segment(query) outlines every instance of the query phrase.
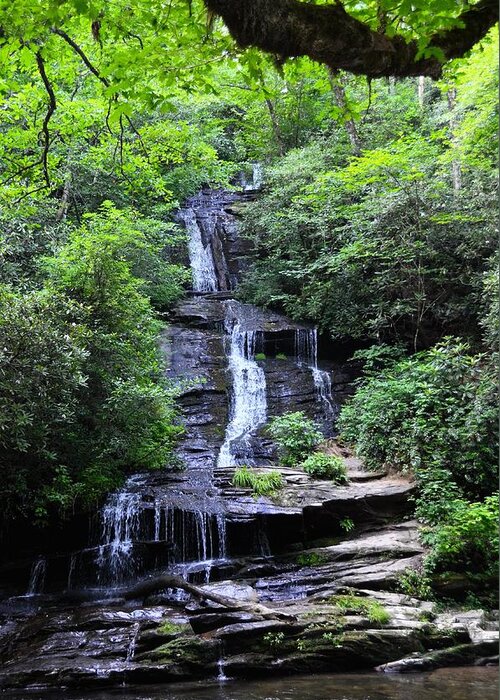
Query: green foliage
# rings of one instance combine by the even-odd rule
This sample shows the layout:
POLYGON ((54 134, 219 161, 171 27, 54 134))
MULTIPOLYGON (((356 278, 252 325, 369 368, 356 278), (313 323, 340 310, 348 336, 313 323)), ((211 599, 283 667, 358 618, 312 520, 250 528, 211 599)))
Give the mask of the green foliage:
POLYGON ((259 361, 263 361, 266 360, 266 356, 265 353, 256 353, 255 356, 255 360, 259 361))
POLYGON ((424 600, 432 600, 434 596, 431 587, 431 582, 429 578, 422 569, 407 568, 397 576, 397 581, 398 589, 402 592, 409 596, 424 600))
POLYGON ((357 614, 364 615, 368 618, 370 622, 383 625, 389 622, 390 616, 386 609, 377 601, 367 598, 349 594, 337 595, 329 598, 328 602, 337 607, 342 614, 357 614))
POLYGON ((276 471, 261 473, 257 473, 252 469, 246 466, 242 466, 235 470, 232 481, 232 485, 241 488, 251 488, 255 496, 271 496, 275 495, 276 491, 282 488, 284 484, 281 474, 276 471))
POLYGON ((181 293, 177 272, 160 260, 159 253, 140 228, 152 224, 129 212, 117 210, 107 203, 97 213, 86 216, 83 225, 68 232, 67 242, 51 257, 34 259, 30 269, 36 268, 44 287, 23 295, 1 287, 0 354, 0 459, 2 466, 1 498, 4 518, 9 519, 19 514, 34 516, 44 522, 55 513, 70 513, 75 506, 89 506, 132 471, 161 468, 172 462, 172 449, 181 429, 177 422, 173 389, 164 382, 157 341, 160 324, 155 320, 148 297, 144 293, 146 284, 171 301, 181 293), (162 281, 149 272, 163 269, 162 281), (143 278, 133 275, 140 267, 143 278))
POLYGON ((297 558, 297 562, 300 566, 311 567, 317 566, 327 562, 328 560, 326 556, 320 553, 316 552, 311 552, 309 553, 304 553, 300 554, 297 558))
POLYGON ((498 510, 499 506, 498 495, 485 498, 482 502, 470 503, 463 501, 455 501, 453 511, 445 522, 426 535, 426 542, 431 545, 432 551, 425 559, 425 568, 427 573, 438 573, 444 571, 459 571, 481 572, 482 576, 494 578, 497 573, 498 565, 498 510))
POLYGON ((327 455, 323 453, 317 452, 308 456, 306 460, 299 465, 305 472, 316 478, 327 479, 339 484, 344 484, 348 481, 345 463, 343 459, 334 455, 327 455))
MULTIPOLYGON (((257 250, 257 259, 250 267, 238 291, 244 300, 281 309, 296 319, 309 319, 334 338, 367 339, 419 349, 428 348, 445 334, 464 335, 476 344, 481 340, 483 274, 491 268, 489 260, 496 247, 495 173, 497 76, 492 67, 496 48, 494 37, 460 66, 458 76, 449 75, 441 93, 428 85, 425 104, 421 107, 416 98, 417 88, 408 81, 389 88, 381 81, 375 83, 372 104, 358 128, 363 146, 362 155, 352 158, 347 145, 340 140, 337 128, 331 137, 319 135, 299 149, 289 150, 283 159, 268 168, 265 193, 244 211, 244 231, 257 250), (475 148, 475 132, 464 125, 479 118, 489 136, 475 148), (460 160, 462 189, 452 189, 451 169, 460 160), (457 108, 450 110, 447 100, 447 88, 457 87, 457 108), (485 68, 482 78, 473 76, 473 67, 479 64, 485 68), (480 110, 474 110, 473 99, 479 100, 480 110), (485 55, 492 59, 487 69, 485 55)), ((347 89, 359 96, 357 85, 351 80, 347 89)))
POLYGON ((263 642, 270 650, 275 651, 282 647, 285 640, 285 636, 283 632, 267 632, 263 637, 263 642))
MULTIPOLYGON (((468 345, 453 339, 447 339, 430 350, 396 363, 374 376, 370 376, 362 382, 353 398, 342 410, 340 424, 344 439, 355 444, 357 452, 371 469, 388 465, 403 470, 412 470, 425 485, 431 471, 431 481, 445 483, 447 472, 458 489, 471 496, 489 494, 497 478, 494 470, 497 430, 495 381, 486 355, 470 355, 468 345)), ((444 495, 447 499, 453 493, 448 490, 444 495)))
POLYGON ((278 353, 276 356, 276 359, 283 360, 284 360, 288 359, 286 354, 282 353, 278 353))
POLYGON ((322 435, 312 420, 308 419, 304 412, 300 412, 287 413, 281 416, 272 418, 266 429, 268 433, 277 444, 280 456, 280 461, 283 465, 290 466, 295 466, 301 462, 322 439, 322 435))
POLYGON ((351 532, 355 527, 355 523, 352 519, 347 517, 342 519, 339 524, 342 530, 347 533, 351 532))
MULTIPOLYGON (((432 548, 425 560, 426 575, 451 571, 464 572, 491 582, 496 564, 498 497, 489 495, 497 488, 496 462, 497 426, 497 392, 491 357, 484 355, 471 355, 468 345, 457 340, 447 339, 430 350, 407 359, 394 362, 377 373, 371 370, 361 382, 354 397, 342 410, 340 423, 344 439, 356 444, 357 452, 370 468, 389 466, 412 471, 416 478, 418 490, 415 500, 415 515, 426 527, 422 539, 432 548)), ((404 590, 420 597, 429 597, 430 579, 410 572, 400 581, 404 590)))
POLYGON ((341 648, 345 641, 345 637, 343 633, 330 632, 326 632, 322 634, 322 639, 332 644, 336 648, 341 648))

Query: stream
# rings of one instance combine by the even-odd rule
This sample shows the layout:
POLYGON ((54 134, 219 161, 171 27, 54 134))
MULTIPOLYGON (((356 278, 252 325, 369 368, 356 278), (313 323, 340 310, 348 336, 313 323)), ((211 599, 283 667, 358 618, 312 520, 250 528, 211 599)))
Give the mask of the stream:
MULTIPOLYGON (((496 669, 455 668, 451 669, 440 669, 432 673, 383 676, 372 674, 343 674, 271 679, 254 681, 221 683, 211 682, 171 685, 167 687, 130 688, 95 692, 89 694, 65 692, 64 697, 68 700, 278 700, 416 700, 494 700, 498 699, 498 675, 496 669)), ((49 693, 41 695, 35 694, 44 700, 59 700, 60 695, 49 693)), ((28 700, 34 695, 11 695, 28 700)))

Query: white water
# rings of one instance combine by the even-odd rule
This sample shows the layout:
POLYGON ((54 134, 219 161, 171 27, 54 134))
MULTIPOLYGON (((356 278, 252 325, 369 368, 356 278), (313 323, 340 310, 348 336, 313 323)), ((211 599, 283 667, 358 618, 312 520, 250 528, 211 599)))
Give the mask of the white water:
MULTIPOLYGON (((204 503, 199 503, 194 499, 181 507, 170 502, 171 495, 166 493, 156 498, 152 504, 144 501, 138 488, 141 477, 131 477, 122 490, 110 496, 101 513, 101 544, 98 550, 97 564, 99 571, 99 579, 103 582, 119 583, 125 578, 133 574, 135 565, 133 548, 135 543, 152 541, 161 542, 172 548, 167 558, 172 565, 178 562, 206 562, 214 560, 224 560, 226 556, 226 522, 224 513, 207 512, 203 509, 204 503)), ((69 588, 74 564, 72 559, 68 581, 69 588)))
POLYGON ((70 560, 67 583, 67 590, 71 590, 72 589, 73 581, 73 577, 75 572, 77 560, 76 554, 72 554, 70 560))
POLYGON ((332 420, 336 413, 332 395, 331 377, 329 372, 318 368, 317 351, 317 329, 297 329, 295 332, 295 351, 296 361, 299 366, 306 366, 311 370, 314 384, 316 397, 322 407, 324 420, 332 420))
POLYGON ((229 368, 232 375, 232 402, 229 422, 226 429, 225 438, 219 454, 217 466, 222 467, 235 466, 238 462, 236 455, 236 448, 247 445, 250 447, 249 440, 250 434, 266 421, 267 415, 266 381, 264 371, 257 363, 255 359, 255 353, 256 331, 243 331, 237 321, 232 327, 230 339, 229 368))
POLYGON ((137 641, 140 630, 140 623, 136 623, 133 627, 132 632, 132 637, 129 644, 127 651, 126 660, 128 662, 132 661, 134 658, 137 641))
POLYGON ((195 291, 206 292, 213 292, 218 290, 218 283, 212 251, 209 243, 205 246, 202 239, 202 233, 197 221, 195 213, 193 209, 190 208, 180 211, 179 216, 184 223, 189 237, 188 241, 189 255, 192 274, 193 288, 195 291))
POLYGON ((244 173, 241 176, 241 183, 243 191, 253 191, 258 190, 262 187, 263 181, 263 169, 261 163, 252 163, 252 179, 249 181, 244 173))
MULTIPOLYGON (((129 571, 131 555, 134 541, 138 538, 140 524, 141 504, 140 494, 135 491, 128 491, 125 486, 124 490, 111 495, 101 512, 102 526, 101 544, 97 561, 100 575, 105 574, 111 575, 113 580, 117 580, 129 571)), ((128 486, 135 483, 134 476, 128 482, 128 486)))
POLYGON ((32 567, 28 586, 27 595, 32 596, 42 593, 44 588, 47 563, 44 558, 40 558, 34 563, 32 567))

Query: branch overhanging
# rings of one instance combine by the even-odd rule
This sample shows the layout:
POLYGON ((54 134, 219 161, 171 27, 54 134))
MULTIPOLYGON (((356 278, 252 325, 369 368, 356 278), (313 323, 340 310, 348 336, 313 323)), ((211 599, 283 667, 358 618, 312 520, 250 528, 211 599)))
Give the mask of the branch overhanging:
MULTIPOLYGON (((234 39, 243 48, 253 46, 284 59, 306 55, 334 70, 340 69, 374 78, 386 76, 407 77, 422 75, 437 79, 442 73, 443 60, 436 57, 418 58, 418 47, 415 41, 407 41, 401 36, 389 37, 372 29, 362 22, 349 15, 340 3, 328 5, 314 5, 293 0, 204 0, 208 10, 221 16, 234 39)), ((463 56, 497 23, 499 13, 497 0, 481 0, 460 16, 461 26, 435 34, 429 39, 428 48, 440 49, 445 61, 463 56)))

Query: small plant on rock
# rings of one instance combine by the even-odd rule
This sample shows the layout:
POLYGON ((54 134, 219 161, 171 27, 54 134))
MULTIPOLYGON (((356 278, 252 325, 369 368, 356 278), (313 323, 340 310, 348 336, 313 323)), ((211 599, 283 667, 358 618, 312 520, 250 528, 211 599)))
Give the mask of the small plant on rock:
POLYGON ((255 360, 258 361, 263 361, 267 359, 265 353, 256 353, 255 356, 255 360))
POLYGON ((285 639, 285 636, 283 632, 270 632, 265 634, 263 638, 263 642, 272 650, 274 651, 281 647, 285 639))
POLYGON ((302 412, 289 413, 273 418, 269 423, 266 430, 278 446, 281 464, 288 466, 295 466, 306 458, 323 437, 313 421, 302 412))
POLYGON ((355 527, 355 523, 354 522, 351 518, 347 517, 343 519, 342 519, 339 524, 342 530, 347 533, 351 532, 355 527))
POLYGON ((397 585, 400 591, 405 594, 414 597, 425 600, 431 600, 433 597, 430 578, 425 575, 423 571, 414 569, 409 567, 400 573, 397 580, 397 585))
POLYGON ((327 455, 319 452, 309 455, 301 465, 304 471, 312 476, 317 478, 328 479, 338 484, 344 484, 348 481, 345 464, 341 457, 333 455, 327 455))
POLYGON ((232 481, 232 485, 241 488, 252 488, 254 496, 272 496, 275 492, 283 487, 284 483, 281 474, 276 471, 262 473, 258 473, 247 466, 243 466, 235 470, 232 481))
POLYGON ((345 639, 344 634, 342 633, 326 632, 322 634, 322 639, 331 643, 335 648, 341 648, 345 639))
POLYGON ((385 624, 390 621, 390 616, 387 610, 377 601, 372 599, 351 594, 345 595, 337 595, 330 598, 329 602, 337 607, 343 613, 357 614, 366 616, 370 622, 380 624, 385 624))

